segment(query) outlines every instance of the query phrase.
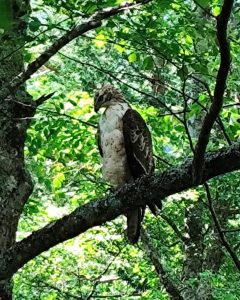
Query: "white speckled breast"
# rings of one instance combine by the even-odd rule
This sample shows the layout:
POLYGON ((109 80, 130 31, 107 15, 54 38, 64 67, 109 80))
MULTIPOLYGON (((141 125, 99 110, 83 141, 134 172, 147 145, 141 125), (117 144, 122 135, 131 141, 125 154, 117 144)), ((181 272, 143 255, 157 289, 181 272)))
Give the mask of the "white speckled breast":
POLYGON ((128 166, 124 143, 124 139, 122 129, 122 118, 127 110, 131 107, 126 103, 118 103, 107 108, 101 117, 99 123, 101 135, 101 146, 103 154, 103 176, 109 183, 115 187, 119 187, 126 183, 130 179, 130 174, 128 166))

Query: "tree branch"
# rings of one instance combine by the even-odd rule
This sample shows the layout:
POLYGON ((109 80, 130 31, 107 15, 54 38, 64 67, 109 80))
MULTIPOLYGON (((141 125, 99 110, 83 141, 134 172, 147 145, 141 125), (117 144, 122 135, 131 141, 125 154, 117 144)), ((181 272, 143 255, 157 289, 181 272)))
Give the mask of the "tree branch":
POLYGON ((56 92, 52 92, 52 93, 46 95, 42 95, 40 98, 36 99, 35 103, 36 101, 36 105, 37 107, 39 106, 52 97, 56 92))
MULTIPOLYGON (((183 264, 182 277, 183 283, 191 278, 195 278, 202 271, 203 257, 203 249, 204 251, 203 242, 203 222, 202 220, 203 206, 201 202, 189 205, 185 209, 185 234, 189 237, 185 243, 184 252, 184 259, 183 264)), ((184 298, 188 299, 187 295, 193 295, 191 296, 194 300, 195 289, 191 286, 183 291, 184 298)))
POLYGON ((217 37, 219 44, 220 58, 221 56, 220 66, 218 71, 214 93, 213 101, 209 110, 204 119, 200 133, 198 139, 195 150, 193 165, 193 179, 196 184, 200 182, 202 176, 204 160, 204 155, 209 141, 211 129, 219 114, 223 104, 223 97, 226 85, 227 78, 230 66, 230 54, 229 43, 227 37, 227 27, 231 12, 234 0, 225 0, 223 4, 222 9, 220 14, 217 18, 217 37))
MULTIPOLYGON (((87 62, 83 62, 80 60, 73 57, 70 57, 62 53, 60 53, 60 55, 66 58, 83 65, 86 65, 99 71, 110 76, 110 77, 126 86, 131 89, 145 96, 157 101, 158 103, 159 104, 167 110, 172 115, 178 120, 181 122, 181 120, 178 116, 178 114, 174 112, 162 101, 156 97, 144 91, 140 90, 133 85, 128 83, 127 83, 119 78, 117 77, 119 76, 114 75, 114 73, 109 70, 101 68, 97 66, 87 62)), ((134 74, 131 74, 131 76, 134 76, 134 74)))
POLYGON ((171 218, 170 218, 166 215, 162 213, 161 212, 160 216, 172 229, 175 233, 178 238, 184 243, 189 239, 183 235, 182 234, 180 230, 179 230, 177 226, 171 218))
POLYGON ((240 272, 240 261, 231 246, 228 242, 222 229, 219 221, 214 208, 212 199, 209 187, 207 183, 204 184, 209 204, 209 209, 211 213, 212 217, 218 233, 222 244, 226 249, 227 250, 239 272, 240 272))
POLYGON ((174 166, 172 165, 174 164, 169 163, 169 162, 158 155, 156 154, 152 155, 158 160, 162 162, 170 167, 174 166))
POLYGON ((150 241, 150 239, 147 233, 144 229, 142 229, 141 234, 141 239, 143 246, 143 247, 150 258, 152 262, 159 277, 159 279, 161 283, 164 287, 170 296, 171 300, 183 300, 183 299, 177 287, 164 269, 159 258, 157 254, 157 249, 156 251, 150 241))
MULTIPOLYGON (((138 206, 142 206, 150 201, 154 202, 159 205, 161 200, 170 195, 177 193, 194 186, 192 178, 192 160, 190 159, 177 168, 171 168, 167 171, 149 176, 144 176, 139 180, 132 184, 126 185, 116 192, 96 200, 90 201, 78 208, 70 214, 49 224, 41 229, 32 233, 31 235, 12 246, 4 257, 0 257, 0 270, 1 268, 0 280, 10 277, 15 272, 26 263, 41 253, 60 243, 76 236, 86 231, 90 228, 101 225, 138 206)), ((217 152, 209 153, 205 155, 205 167, 203 171, 202 183, 216 176, 240 169, 240 143, 234 143, 231 147, 225 148, 217 152)))
MULTIPOLYGON (((204 269, 205 270, 209 270, 214 273, 216 274, 224 263, 225 252, 224 251, 224 247, 222 247, 221 241, 215 225, 214 222, 210 222, 208 229, 208 231, 205 235, 209 233, 209 237, 211 237, 211 242, 209 243, 209 247, 207 247, 207 250, 205 254, 204 269)), ((218 203, 220 207, 215 207, 215 212, 217 212, 219 222, 223 225, 226 226, 228 222, 228 216, 224 210, 220 210, 219 208, 221 208, 220 203, 218 203)), ((209 202, 207 206, 208 210, 210 210, 209 206, 209 202)))
POLYGON ((240 228, 236 228, 234 229, 225 229, 221 231, 224 233, 229 233, 240 232, 240 228))
POLYGON ((204 5, 200 5, 202 4, 200 3, 196 0, 192 1, 194 2, 196 6, 200 7, 205 13, 206 15, 211 17, 214 18, 216 17, 212 14, 211 15, 210 9, 207 9, 209 8, 202 6, 204 5))
POLYGON ((28 65, 27 69, 14 78, 8 85, 4 87, 0 93, 0 99, 4 99, 21 85, 27 81, 30 77, 54 55, 62 48, 67 44, 76 38, 89 31, 93 29, 101 26, 103 20, 122 12, 126 10, 133 9, 143 4, 146 4, 152 0, 141 0, 136 4, 125 2, 117 6, 109 8, 104 9, 93 14, 85 21, 81 24, 76 26, 71 30, 67 32, 60 38, 56 41, 45 51, 34 61, 28 65))
POLYGON ((101 274, 96 278, 91 291, 87 297, 86 296, 86 300, 90 300, 94 295, 96 291, 97 287, 101 282, 100 280, 103 276, 104 275, 106 274, 113 263, 119 255, 120 254, 122 250, 120 249, 114 256, 113 258, 101 274))

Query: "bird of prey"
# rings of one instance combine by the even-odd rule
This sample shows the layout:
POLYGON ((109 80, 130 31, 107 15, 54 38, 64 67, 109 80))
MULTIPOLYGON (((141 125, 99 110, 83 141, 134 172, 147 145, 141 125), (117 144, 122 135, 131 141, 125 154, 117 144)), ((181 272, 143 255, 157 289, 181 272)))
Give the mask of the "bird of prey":
MULTIPOLYGON (((141 116, 137 111, 133 110, 120 91, 111 85, 107 84, 97 91, 94 100, 94 109, 97 113, 101 107, 106 109, 101 116, 99 121, 97 135, 96 135, 99 151, 102 158, 102 170, 103 176, 115 189, 122 187, 125 183, 130 183, 145 174, 151 174, 154 170, 154 164, 152 144, 151 134, 145 122, 141 116)), ((127 212, 127 234, 129 241, 133 244, 137 242, 139 238, 141 222, 143 218, 145 207, 138 207, 127 212)), ((156 209, 153 204, 148 204, 151 210, 155 213, 156 209)))

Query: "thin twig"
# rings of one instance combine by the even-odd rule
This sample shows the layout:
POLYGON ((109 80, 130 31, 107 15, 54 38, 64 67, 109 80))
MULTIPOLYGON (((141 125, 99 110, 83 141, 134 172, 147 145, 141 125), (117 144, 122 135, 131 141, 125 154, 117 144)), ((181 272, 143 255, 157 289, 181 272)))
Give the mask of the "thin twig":
POLYGON ((182 234, 181 232, 171 218, 170 218, 166 215, 162 213, 161 212, 160 216, 173 230, 179 239, 184 243, 189 239, 183 235, 182 234))
POLYGON ((36 284, 31 284, 27 282, 24 282, 24 284, 31 286, 29 287, 41 288, 45 289, 45 288, 49 290, 50 289, 54 290, 58 292, 63 296, 64 294, 67 298, 68 297, 78 300, 84 300, 84 298, 77 296, 60 288, 52 284, 46 282, 42 280, 39 280, 37 281, 38 285, 36 284))
POLYGON ((188 138, 190 147, 194 155, 194 148, 191 136, 189 130, 187 122, 187 112, 188 100, 189 100, 187 96, 186 95, 185 90, 186 88, 187 78, 188 77, 184 78, 182 89, 182 95, 184 102, 184 107, 183 122, 186 134, 188 138))
POLYGON ((147 3, 152 0, 144 0, 140 1, 136 4, 125 2, 120 5, 98 11, 90 16, 87 20, 76 26, 71 30, 67 32, 60 38, 56 41, 36 59, 36 60, 29 64, 25 71, 16 76, 9 84, 2 88, 2 90, 0 93, 0 99, 4 99, 21 85, 25 82, 42 66, 54 55, 62 48, 67 44, 76 38, 89 31, 102 25, 102 21, 110 17, 122 12, 126 10, 130 10, 147 3))
POLYGON ((161 161, 167 165, 171 167, 174 165, 170 163, 169 162, 158 155, 156 154, 152 155, 159 160, 160 161, 161 161))
POLYGON ((202 5, 196 0, 193 1, 193 2, 204 11, 207 15, 211 17, 216 18, 212 13, 211 15, 211 12, 202 5))
POLYGON ((130 84, 123 81, 113 74, 112 73, 111 71, 100 68, 99 67, 87 62, 82 62, 81 60, 74 58, 62 53, 59 54, 67 58, 80 64, 86 65, 90 67, 94 68, 99 71, 108 75, 117 81, 128 87, 133 90, 145 96, 153 99, 156 101, 163 107, 168 111, 170 112, 170 114, 174 116, 178 121, 182 123, 181 117, 180 119, 177 114, 178 113, 173 112, 164 102, 160 100, 156 97, 146 92, 142 91, 130 84))
POLYGON ((240 102, 238 102, 229 104, 223 106, 223 108, 226 108, 236 106, 240 106, 240 102))
MULTIPOLYGON (((229 146, 230 145, 232 144, 231 140, 228 135, 225 128, 223 123, 220 117, 221 116, 218 116, 216 122, 217 122, 219 126, 222 131, 223 135, 226 140, 229 146)), ((211 91, 207 83, 201 80, 199 80, 199 81, 205 88, 212 103, 213 103, 214 99, 214 98, 211 93, 211 91)), ((193 78, 197 79, 194 77, 193 77, 193 78)), ((198 103, 199 105, 199 102, 198 103)))
MULTIPOLYGON (((164 54, 159 51, 159 49, 158 49, 152 45, 151 44, 152 49, 156 51, 158 55, 174 66, 179 70, 183 70, 185 76, 187 75, 195 81, 199 83, 205 87, 207 92, 210 97, 211 101, 213 101, 213 96, 212 98, 211 92, 208 86, 204 81, 192 74, 186 74, 186 73, 182 67, 178 66, 177 63, 174 62, 170 59, 164 54)), ((217 119, 217 123, 219 124, 221 131, 222 129, 223 134, 227 141, 229 145, 231 145, 231 141, 227 134, 222 121, 221 120, 219 116, 217 119)), ((191 99, 199 105, 206 111, 208 110, 200 103, 200 102, 193 98, 189 95, 185 95, 191 99)), ((182 92, 168 85, 169 86, 175 91, 181 94, 182 92)), ((135 41, 139 44, 141 43, 139 41, 135 41)))
POLYGON ((39 109, 37 110, 43 111, 47 113, 61 117, 65 117, 70 119, 73 120, 77 121, 82 124, 85 125, 90 126, 94 128, 97 128, 97 125, 94 124, 87 121, 84 121, 80 119, 69 115, 65 113, 59 113, 55 111, 48 109, 37 108, 39 109))
POLYGON ((240 232, 240 228, 235 228, 237 229, 227 229, 223 230, 223 233, 227 233, 240 232))
MULTIPOLYGON (((55 111, 49 109, 45 109, 37 107, 39 108, 37 108, 39 111, 43 111, 50 114, 62 117, 70 118, 69 119, 77 121, 83 124, 84 125, 90 126, 94 128, 97 128, 97 125, 91 123, 87 121, 84 121, 78 118, 76 118, 65 113, 59 113, 55 111)), ((26 107, 30 107, 35 108, 35 106, 30 104, 25 103, 12 99, 11 99, 7 101, 11 101, 18 104, 26 107)), ((31 117, 27 117, 21 118, 22 117, 18 118, 14 118, 15 120, 19 120, 34 119, 31 117)))
POLYGON ((39 106, 52 97, 56 92, 52 92, 52 93, 45 95, 44 95, 40 97, 35 101, 38 108, 38 106, 39 106))
POLYGON ((110 262, 101 274, 96 278, 91 291, 89 294, 86 298, 86 300, 89 300, 93 297, 97 287, 101 282, 100 280, 103 276, 104 275, 106 274, 113 263, 120 254, 123 249, 119 249, 119 251, 118 251, 110 262))

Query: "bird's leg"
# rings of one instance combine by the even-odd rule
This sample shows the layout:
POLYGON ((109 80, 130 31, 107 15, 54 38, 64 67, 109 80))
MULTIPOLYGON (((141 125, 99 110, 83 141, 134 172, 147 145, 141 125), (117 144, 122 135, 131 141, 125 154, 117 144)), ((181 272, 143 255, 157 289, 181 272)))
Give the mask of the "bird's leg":
POLYGON ((148 201, 147 204, 152 213, 156 216, 159 214, 162 207, 161 208, 154 203, 150 201, 148 201))

